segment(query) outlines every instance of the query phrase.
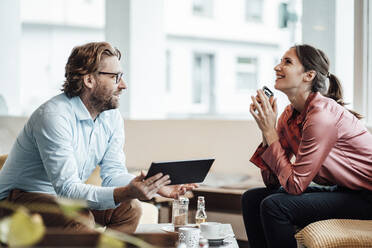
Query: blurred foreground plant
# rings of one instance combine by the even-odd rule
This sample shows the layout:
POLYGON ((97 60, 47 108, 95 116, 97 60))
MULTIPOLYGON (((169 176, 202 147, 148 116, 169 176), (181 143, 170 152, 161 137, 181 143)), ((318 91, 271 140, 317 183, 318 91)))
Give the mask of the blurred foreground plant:
MULTIPOLYGON (((8 209, 13 211, 13 214, 0 220, 0 242, 11 247, 30 246, 37 244, 44 236, 46 232, 46 228, 42 221, 42 217, 38 214, 30 214, 30 212, 53 213, 62 213, 69 218, 73 219, 80 222, 85 225, 89 226, 91 222, 89 218, 81 214, 82 210, 87 209, 86 203, 84 201, 78 200, 58 198, 58 203, 60 208, 54 205, 42 204, 29 204, 25 206, 21 206, 16 204, 5 201, 0 201, 0 208, 8 209)), ((122 248, 126 247, 126 243, 132 244, 138 247, 149 248, 154 248, 154 246, 136 237, 110 229, 106 229, 105 231, 98 231, 100 236, 97 246, 99 248, 107 247, 110 248, 122 248)), ((104 230, 104 228, 99 228, 99 230, 104 230)))

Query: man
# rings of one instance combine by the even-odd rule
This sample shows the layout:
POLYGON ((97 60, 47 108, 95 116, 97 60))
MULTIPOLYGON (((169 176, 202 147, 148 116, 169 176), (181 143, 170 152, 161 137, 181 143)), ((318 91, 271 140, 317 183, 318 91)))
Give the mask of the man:
MULTIPOLYGON (((145 180, 144 173, 136 177, 129 175, 124 163, 125 157, 123 150, 124 140, 124 132, 123 121, 118 109, 120 95, 127 87, 122 78, 123 74, 119 62, 121 56, 120 51, 105 42, 95 42, 75 47, 68 59, 65 69, 66 80, 63 86, 63 93, 54 97, 39 107, 31 116, 15 142, 4 166, 0 173, 0 200, 6 200, 15 204, 56 204, 56 195, 62 197, 86 200, 90 209, 90 213, 99 224, 124 232, 134 232, 138 224, 141 212, 138 200, 149 200, 157 193, 163 196, 175 198, 194 186, 167 186, 170 182, 168 175, 158 174, 145 180), (83 184, 93 171, 97 164, 101 167, 100 174, 103 181, 101 187, 83 184)), ((40 212, 47 227, 61 227, 69 230, 84 231, 90 231, 87 227, 76 221, 67 218, 62 214, 53 214, 40 212)), ((0 218, 5 214, 0 212, 0 218)))

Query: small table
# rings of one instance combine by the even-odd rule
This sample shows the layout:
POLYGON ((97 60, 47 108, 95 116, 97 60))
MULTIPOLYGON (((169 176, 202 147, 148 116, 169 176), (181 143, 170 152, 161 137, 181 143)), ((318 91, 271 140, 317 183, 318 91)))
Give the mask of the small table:
MULTIPOLYGON (((160 223, 158 224, 141 224, 137 227, 136 234, 147 233, 165 233, 167 232, 162 229, 168 229, 165 227, 169 227, 173 224, 165 223, 160 223)), ((224 244, 219 246, 214 246, 212 247, 235 248, 239 248, 237 241, 235 238, 233 230, 231 224, 222 224, 222 228, 224 229, 226 234, 230 235, 231 233, 231 236, 225 239, 224 240, 224 244)))

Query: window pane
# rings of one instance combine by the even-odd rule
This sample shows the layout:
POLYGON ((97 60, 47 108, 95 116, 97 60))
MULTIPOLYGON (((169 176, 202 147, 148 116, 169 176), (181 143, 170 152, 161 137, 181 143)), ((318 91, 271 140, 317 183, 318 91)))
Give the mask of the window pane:
POLYGON ((262 22, 264 0, 245 0, 246 4, 246 20, 249 21, 258 22, 262 22))
POLYGON ((193 14, 199 16, 211 17, 212 16, 213 0, 193 0, 193 7, 192 5, 193 14))
POLYGON ((192 104, 201 105, 205 109, 204 112, 209 112, 209 103, 211 95, 210 90, 212 83, 214 73, 213 68, 213 55, 209 54, 194 54, 194 64, 192 92, 192 104))
POLYGON ((249 57, 238 57, 237 60, 237 72, 236 76, 237 80, 236 89, 239 90, 254 90, 258 88, 258 80, 257 75, 258 71, 257 64, 257 58, 249 57))

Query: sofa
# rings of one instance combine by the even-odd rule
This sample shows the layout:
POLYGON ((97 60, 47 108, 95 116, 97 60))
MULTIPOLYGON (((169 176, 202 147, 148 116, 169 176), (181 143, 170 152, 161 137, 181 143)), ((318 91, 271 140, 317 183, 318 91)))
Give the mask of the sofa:
MULTIPOLYGON (((125 120, 124 124, 126 139, 124 149, 126 156, 126 165, 130 171, 147 170, 153 161, 162 161, 204 158, 216 158, 209 174, 222 175, 218 178, 232 178, 238 175, 245 175, 255 183, 247 185, 263 185, 259 170, 249 162, 250 157, 260 142, 261 136, 255 121, 245 120, 197 120, 189 119, 187 120, 125 120)), ((17 135, 27 120, 27 117, 18 117, 0 116, 0 154, 8 153, 17 135)), ((210 221, 229 221, 232 225, 237 239, 247 240, 241 215, 237 214, 223 216, 222 214, 209 212, 208 217, 210 221)), ((307 244, 307 247, 317 247, 309 245, 309 237, 316 237, 316 233, 307 232, 308 229, 303 229, 304 231, 297 236, 299 244, 307 244)), ((95 171, 86 183, 100 184, 99 172, 95 171)), ((151 223, 155 221, 149 217, 144 217, 143 223, 151 223)))

